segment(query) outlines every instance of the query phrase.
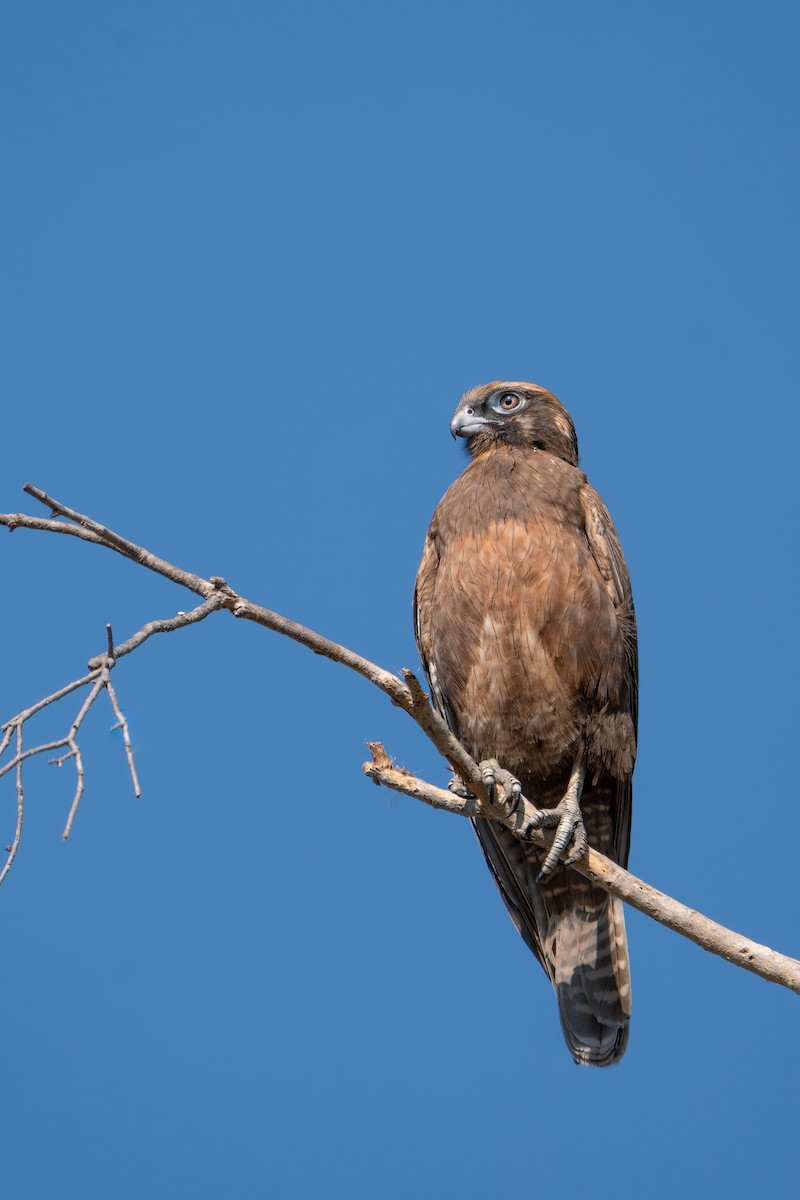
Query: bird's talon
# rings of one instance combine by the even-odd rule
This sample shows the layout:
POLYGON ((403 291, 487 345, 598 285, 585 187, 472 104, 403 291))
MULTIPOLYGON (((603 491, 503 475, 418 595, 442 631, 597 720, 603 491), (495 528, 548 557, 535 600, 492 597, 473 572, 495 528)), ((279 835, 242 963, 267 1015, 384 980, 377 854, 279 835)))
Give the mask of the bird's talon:
POLYGON ((577 839, 577 843, 567 858, 563 860, 563 866, 571 866, 585 857, 588 847, 586 836, 577 839))
POLYGON ((522 797, 522 788, 520 783, 512 774, 501 767, 497 760, 493 759, 483 761, 479 764, 490 807, 500 807, 506 817, 516 811, 522 797))
POLYGON ((555 827, 556 831, 550 848, 537 878, 537 882, 541 882, 549 876, 561 862, 566 866, 571 865, 586 853, 588 841, 580 806, 580 797, 583 785, 584 773, 583 768, 576 764, 566 794, 555 808, 546 811, 542 824, 546 827, 555 827), (572 846, 570 853, 563 857, 570 846, 572 846))
POLYGON ((480 764, 483 784, 486 791, 490 806, 495 806, 496 796, 496 769, 498 769, 495 760, 490 760, 480 764))

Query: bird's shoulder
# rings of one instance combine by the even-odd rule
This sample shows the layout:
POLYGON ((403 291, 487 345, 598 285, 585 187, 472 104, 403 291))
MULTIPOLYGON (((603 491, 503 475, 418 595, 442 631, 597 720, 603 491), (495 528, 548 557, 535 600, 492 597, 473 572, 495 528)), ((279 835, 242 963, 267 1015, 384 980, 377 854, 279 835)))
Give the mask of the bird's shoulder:
POLYGON ((609 512, 596 490, 585 480, 579 495, 586 536, 594 559, 615 607, 632 608, 631 584, 620 540, 609 512))

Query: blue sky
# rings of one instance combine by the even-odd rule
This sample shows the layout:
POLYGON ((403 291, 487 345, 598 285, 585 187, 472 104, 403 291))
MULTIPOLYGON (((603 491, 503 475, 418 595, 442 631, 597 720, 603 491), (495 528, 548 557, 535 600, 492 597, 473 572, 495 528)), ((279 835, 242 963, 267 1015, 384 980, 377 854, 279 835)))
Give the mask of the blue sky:
MULTIPOLYGON (((798 257, 797 10, 792 4, 369 4, 9 3, 2 11, 4 406, 0 511, 34 508, 19 489, 28 480, 191 571, 224 575, 243 594, 309 624, 393 670, 416 665, 409 604, 424 533, 436 502, 464 463, 447 425, 462 390, 493 378, 532 379, 558 394, 577 424, 584 468, 614 514, 633 578, 641 635, 641 723, 631 867, 648 881, 748 935, 799 956, 796 883, 797 600, 796 501, 798 257)), ((467 824, 376 790, 359 772, 367 740, 380 739, 403 764, 442 784, 447 772, 412 724, 359 679, 274 636, 223 617, 147 645, 114 672, 132 730, 144 796, 135 802, 111 718, 94 711, 83 736, 88 786, 70 843, 59 841, 73 785, 68 768, 30 767, 24 848, 2 892, 4 1181, 10 1195, 30 1197, 485 1197, 533 1193, 672 1196, 787 1191, 794 1169, 798 1001, 630 913, 635 1010, 628 1056, 613 1072, 578 1071, 563 1048, 550 987, 509 923, 467 824)), ((188 607, 187 594, 94 547, 19 531, 2 537, 2 720, 80 673, 111 621, 119 641, 148 620, 188 607)), ((7 840, 13 831, 13 781, 0 789, 7 840)), ((44 716, 41 733, 66 731, 73 709, 44 716)))

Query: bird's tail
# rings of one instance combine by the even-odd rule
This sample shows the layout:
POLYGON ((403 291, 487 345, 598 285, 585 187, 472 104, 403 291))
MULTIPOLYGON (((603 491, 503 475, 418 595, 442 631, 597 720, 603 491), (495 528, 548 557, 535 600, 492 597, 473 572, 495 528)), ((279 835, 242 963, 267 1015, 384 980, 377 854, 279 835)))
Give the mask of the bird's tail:
POLYGON ((557 996, 561 1025, 566 1042, 576 1063, 603 1066, 611 1065, 621 1059, 627 1045, 631 1003, 631 987, 627 944, 622 902, 587 884, 586 889, 570 887, 569 907, 560 906, 550 917, 545 948, 548 970, 557 996))
MULTIPOLYGON (((514 923, 546 971, 556 992, 563 1034, 575 1063, 607 1067, 621 1059, 627 1045, 631 1003, 630 969, 622 903, 575 872, 559 867, 546 882, 535 882, 542 863, 529 843, 520 842, 509 830, 491 821, 477 821, 474 826, 488 863, 514 923)), ((593 827, 599 820, 605 824, 606 813, 584 809, 590 844, 601 845, 607 840, 593 827)))

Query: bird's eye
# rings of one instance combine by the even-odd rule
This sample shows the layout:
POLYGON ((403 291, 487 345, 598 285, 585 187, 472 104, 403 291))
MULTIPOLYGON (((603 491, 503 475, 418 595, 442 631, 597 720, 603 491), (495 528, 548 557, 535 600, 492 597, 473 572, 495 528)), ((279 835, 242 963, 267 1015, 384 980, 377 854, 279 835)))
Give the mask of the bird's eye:
POLYGON ((508 412, 513 411, 519 407, 521 402, 520 396, 517 393, 509 392, 501 395, 499 399, 499 406, 500 410, 508 412))

